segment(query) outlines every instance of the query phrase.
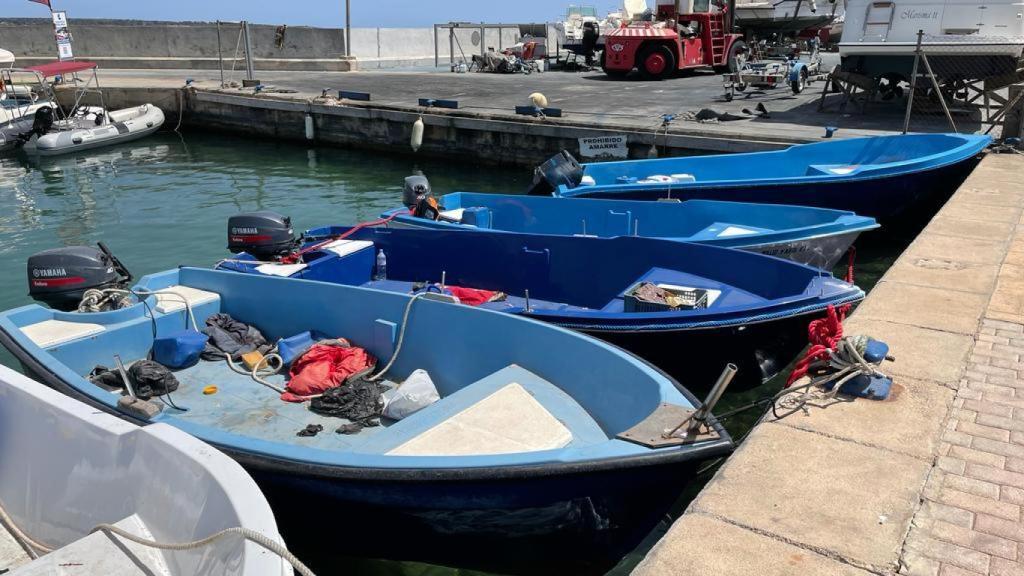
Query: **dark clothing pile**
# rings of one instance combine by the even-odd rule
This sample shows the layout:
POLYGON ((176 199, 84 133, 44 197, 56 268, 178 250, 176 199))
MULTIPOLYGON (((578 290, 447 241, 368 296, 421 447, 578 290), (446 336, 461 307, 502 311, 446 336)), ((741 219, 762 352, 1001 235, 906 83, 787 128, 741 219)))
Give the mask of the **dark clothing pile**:
POLYGON ((386 387, 376 382, 369 381, 362 377, 350 380, 339 386, 329 389, 319 397, 312 400, 310 404, 310 410, 321 415, 345 418, 358 428, 351 425, 342 426, 345 430, 338 429, 339 433, 347 434, 356 432, 363 427, 379 425, 379 418, 383 409, 382 395, 386 387))
MULTIPOLYGON (((149 360, 144 360, 134 363, 125 370, 131 382, 131 387, 137 397, 146 400, 156 396, 161 396, 177 390, 179 383, 171 371, 159 363, 149 360)), ((109 368, 102 366, 96 366, 89 376, 91 382, 111 388, 125 388, 125 384, 119 370, 109 368)))
POLYGON ((210 337, 201 355, 202 360, 212 361, 224 359, 225 355, 230 355, 233 361, 239 361, 242 355, 257 350, 265 355, 272 347, 258 329, 239 321, 224 313, 219 313, 206 318, 206 327, 202 332, 210 337))

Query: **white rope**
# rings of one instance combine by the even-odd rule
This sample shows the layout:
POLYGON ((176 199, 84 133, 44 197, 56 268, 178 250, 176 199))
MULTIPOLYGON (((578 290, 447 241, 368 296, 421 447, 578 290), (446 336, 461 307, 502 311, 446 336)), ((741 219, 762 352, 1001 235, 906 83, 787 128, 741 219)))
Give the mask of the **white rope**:
POLYGON ((7 513, 4 507, 0 505, 0 520, 10 533, 19 543, 31 559, 35 560, 42 554, 50 553, 54 549, 37 541, 21 530, 7 513))
POLYGON ((199 540, 179 543, 166 543, 143 538, 110 524, 99 524, 90 531, 92 532, 101 531, 114 534, 132 542, 145 546, 163 550, 182 551, 196 549, 208 545, 225 536, 234 534, 259 545, 290 563, 301 576, 315 576, 312 571, 283 545, 259 532, 251 529, 240 527, 234 527, 225 529, 199 540))
POLYGON ((403 344, 412 307, 415 301, 428 293, 426 292, 421 292, 412 296, 406 305, 403 315, 402 321, 395 349, 390 359, 382 370, 375 374, 366 378, 367 381, 374 382, 381 380, 392 366, 398 357, 403 344))

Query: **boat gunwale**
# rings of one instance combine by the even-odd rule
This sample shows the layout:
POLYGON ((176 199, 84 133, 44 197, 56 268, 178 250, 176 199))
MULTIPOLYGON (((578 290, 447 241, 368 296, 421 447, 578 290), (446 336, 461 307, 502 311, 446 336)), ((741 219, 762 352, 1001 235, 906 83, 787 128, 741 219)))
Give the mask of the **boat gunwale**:
MULTIPOLYGON (((891 170, 884 173, 873 172, 848 175, 809 175, 747 180, 715 180, 683 182, 640 184, 609 184, 579 185, 573 188, 560 184, 551 196, 563 198, 588 198, 593 194, 605 194, 673 190, 684 192, 691 189, 706 190, 737 188, 767 188, 782 185, 802 184, 806 185, 852 183, 908 176, 936 170, 964 162, 984 151, 992 141, 991 137, 972 134, 952 135, 941 134, 964 138, 966 142, 946 151, 903 161, 877 165, 891 170), (949 157, 950 161, 931 163, 921 167, 922 162, 949 157), (969 155, 965 152, 976 147, 969 155)), ((774 154, 782 154, 798 146, 828 145, 828 142, 814 142, 790 146, 783 149, 764 152, 754 152, 728 155, 738 159, 747 156, 774 154)), ((914 135, 934 136, 939 134, 921 133, 910 133, 914 135)), ((845 140, 863 140, 876 137, 859 137, 845 140)), ((627 160, 618 162, 634 162, 643 160, 627 160)), ((695 156, 682 158, 699 158, 695 156)))

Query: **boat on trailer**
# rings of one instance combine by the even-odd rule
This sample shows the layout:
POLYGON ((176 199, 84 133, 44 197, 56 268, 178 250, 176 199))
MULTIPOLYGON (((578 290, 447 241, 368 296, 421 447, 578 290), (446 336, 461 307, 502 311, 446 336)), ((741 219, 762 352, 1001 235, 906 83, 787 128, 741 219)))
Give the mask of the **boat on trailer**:
POLYGON ((128 278, 108 282, 108 270, 124 270, 107 252, 80 247, 48 252, 29 262, 34 296, 67 311, 89 286, 130 298, 127 307, 92 313, 64 311, 35 304, 0 313, 0 341, 41 381, 96 408, 137 424, 167 424, 218 447, 246 467, 271 501, 284 534, 301 534, 302 545, 314 551, 483 565, 518 561, 549 566, 577 562, 613 563, 639 542, 667 511, 701 461, 729 453, 733 442, 713 417, 696 416, 701 425, 685 436, 662 434, 702 406, 687 389, 652 366, 619 349, 583 335, 529 319, 391 292, 300 280, 185 267, 144 277, 126 294, 128 278), (346 419, 312 412, 308 403, 283 402, 279 390, 289 380, 281 373, 255 380, 247 370, 220 360, 199 362, 173 372, 180 386, 160 402, 154 396, 141 416, 121 389, 112 390, 87 378, 97 365, 114 366, 118 355, 127 365, 152 357, 156 340, 178 338, 183 328, 202 325, 219 313, 258 329, 272 343, 311 332, 344 339, 375 357, 390 387, 425 369, 441 398, 398 422, 384 419, 353 434, 346 419), (310 427, 323 426, 318 434, 296 435, 310 427))
POLYGON ((427 292, 455 293, 465 288, 493 293, 483 302, 473 302, 477 307, 535 319, 592 334, 636 354, 671 373, 693 376, 696 382, 710 382, 727 362, 739 366, 738 385, 756 385, 780 371, 805 346, 808 322, 825 314, 828 307, 861 301, 864 292, 820 269, 760 254, 692 243, 628 236, 605 238, 480 231, 473 233, 418 229, 323 227, 306 231, 303 248, 274 263, 272 253, 260 250, 260 237, 282 237, 282 218, 271 213, 233 216, 228 230, 253 230, 254 243, 230 234, 232 248, 243 252, 218 264, 220 269, 346 284, 406 294, 427 292), (654 293, 666 298, 660 303, 654 293))
POLYGON ((236 462, 186 433, 164 423, 140 428, 69 397, 0 365, 0 419, 4 426, 0 447, 0 503, 6 516, 0 528, 0 568, 8 575, 65 574, 101 574, 115 576, 142 574, 189 576, 200 573, 239 576, 289 576, 291 567, 256 543, 232 534, 186 550, 160 550, 137 543, 104 528, 109 525, 142 539, 170 543, 198 541, 226 529, 241 528, 261 535, 284 548, 273 514, 258 487, 236 462))
POLYGON ((429 192, 429 184, 422 176, 406 179, 406 203, 409 207, 386 211, 380 217, 390 220, 386 226, 448 230, 512 232, 526 234, 609 237, 638 236, 683 241, 734 248, 776 256, 830 270, 839 262, 861 233, 879 228, 876 220, 849 212, 807 207, 697 200, 659 203, 629 200, 568 199, 550 197, 456 192, 440 197, 438 211, 415 208, 427 199, 419 189, 429 192))
POLYGON ((41 155, 49 156, 77 152, 132 141, 149 135, 159 130, 165 120, 162 110, 151 103, 115 110, 107 109, 98 80, 97 64, 83 61, 67 62, 54 62, 26 68, 47 78, 89 72, 89 78, 76 87, 74 101, 68 113, 54 119, 51 124, 39 127, 36 138, 28 148, 41 155), (98 105, 85 104, 85 98, 95 96, 98 100, 98 105))
POLYGON ((918 201, 963 180, 976 163, 976 158, 992 141, 988 135, 946 134, 908 134, 832 140, 818 143, 796 145, 778 151, 579 164, 565 151, 538 168, 531 193, 564 197, 649 200, 670 199, 702 199, 811 206, 849 211, 883 220, 896 216, 918 201))

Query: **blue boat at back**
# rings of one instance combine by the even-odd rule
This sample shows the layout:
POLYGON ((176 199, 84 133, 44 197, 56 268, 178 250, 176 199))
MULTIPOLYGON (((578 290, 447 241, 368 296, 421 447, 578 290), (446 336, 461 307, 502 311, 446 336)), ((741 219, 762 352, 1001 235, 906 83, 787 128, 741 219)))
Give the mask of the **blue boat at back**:
POLYGON ((884 219, 898 215, 917 201, 937 191, 951 191, 969 172, 977 155, 991 143, 991 137, 984 135, 942 134, 909 134, 832 140, 818 143, 798 145, 779 151, 595 163, 579 166, 567 155, 557 157, 537 169, 535 193, 572 197, 654 200, 666 198, 687 199, 705 199, 813 206, 853 211, 859 214, 884 219))

